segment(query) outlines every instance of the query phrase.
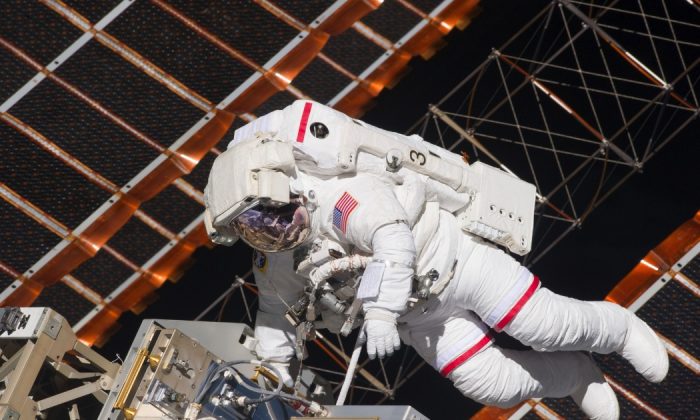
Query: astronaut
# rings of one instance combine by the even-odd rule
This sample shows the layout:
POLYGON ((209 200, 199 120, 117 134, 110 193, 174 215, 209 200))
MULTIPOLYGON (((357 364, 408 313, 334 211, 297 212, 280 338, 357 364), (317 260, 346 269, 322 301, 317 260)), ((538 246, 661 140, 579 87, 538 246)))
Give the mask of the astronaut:
MULTIPOLYGON (((448 184, 450 161, 438 149, 423 150, 413 143, 404 155, 415 156, 414 169, 394 167, 387 152, 387 169, 377 170, 377 145, 334 149, 328 139, 328 126, 314 126, 314 120, 338 113, 314 102, 302 101, 239 132, 227 151, 214 162, 207 188, 205 222, 214 241, 228 244, 238 237, 255 249, 254 270, 260 293, 260 307, 256 321, 257 355, 282 365, 295 355, 295 329, 283 316, 308 288, 309 275, 298 272, 299 262, 313 250, 333 243, 344 255, 363 255, 367 263, 354 293, 364 312, 363 332, 369 358, 390 356, 403 343, 412 346, 427 363, 452 382, 463 395, 486 405, 510 407, 526 399, 571 396, 587 416, 598 419, 618 419, 619 407, 615 394, 588 353, 620 353, 647 381, 660 382, 667 375, 668 359, 663 344, 653 331, 631 312, 611 302, 586 302, 560 296, 541 286, 539 279, 495 244, 464 230, 452 207, 426 175, 431 158, 442 157, 443 170, 433 176, 448 184), (517 351, 495 346, 490 331, 502 331, 535 350, 517 351), (429 295, 416 298, 416 278, 425 278, 429 273, 432 282, 429 295)), ((330 126, 344 133, 344 141, 356 140, 364 124, 343 116, 348 124, 330 126)), ((377 133, 397 139, 396 135, 372 128, 377 133)))

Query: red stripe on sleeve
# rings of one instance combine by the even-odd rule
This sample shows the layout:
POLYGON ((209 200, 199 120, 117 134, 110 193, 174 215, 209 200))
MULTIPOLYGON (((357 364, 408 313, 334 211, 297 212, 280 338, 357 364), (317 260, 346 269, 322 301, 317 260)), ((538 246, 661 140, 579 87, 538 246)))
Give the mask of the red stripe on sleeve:
POLYGON ((296 140, 298 142, 303 142, 305 137, 306 130, 311 109, 313 104, 309 102, 305 104, 303 111, 302 116, 299 127, 296 140))
POLYGON ((506 315, 494 326, 494 331, 500 332, 515 316, 529 300, 535 292, 540 283, 539 277, 533 275, 533 281, 525 292, 506 315))

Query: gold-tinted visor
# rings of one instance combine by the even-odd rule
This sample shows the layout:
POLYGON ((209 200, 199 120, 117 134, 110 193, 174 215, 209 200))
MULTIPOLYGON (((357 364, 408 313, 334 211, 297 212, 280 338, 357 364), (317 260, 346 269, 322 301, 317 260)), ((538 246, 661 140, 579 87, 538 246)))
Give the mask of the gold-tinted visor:
POLYGON ((291 249, 303 243, 308 237, 310 233, 310 223, 308 211, 299 200, 294 200, 288 204, 279 207, 262 204, 256 204, 233 219, 230 225, 238 236, 253 248, 266 252, 277 252, 291 249))

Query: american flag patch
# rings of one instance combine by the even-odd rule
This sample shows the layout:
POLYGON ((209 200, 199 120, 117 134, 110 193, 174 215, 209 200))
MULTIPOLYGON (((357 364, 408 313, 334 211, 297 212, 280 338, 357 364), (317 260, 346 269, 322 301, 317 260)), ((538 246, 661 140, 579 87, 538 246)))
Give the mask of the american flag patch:
POLYGON ((333 215, 333 225, 343 233, 346 233, 347 223, 351 213, 358 207, 358 203, 351 195, 346 192, 344 192, 340 199, 335 204, 333 215))

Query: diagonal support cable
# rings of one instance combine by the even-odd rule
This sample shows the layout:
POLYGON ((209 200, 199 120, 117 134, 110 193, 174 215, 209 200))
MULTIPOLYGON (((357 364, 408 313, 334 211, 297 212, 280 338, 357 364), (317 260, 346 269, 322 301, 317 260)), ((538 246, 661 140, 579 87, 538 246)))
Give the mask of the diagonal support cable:
MULTIPOLYGON (((429 109, 449 126, 453 129, 463 138, 469 141, 475 148, 479 150, 491 159, 503 170, 513 176, 518 177, 491 152, 472 134, 466 131, 446 114, 434 105, 431 105, 429 109)), ((537 200, 541 203, 545 203, 556 212, 568 220, 573 220, 573 218, 560 209, 549 202, 547 197, 543 197, 539 192, 536 192, 537 200)))
MULTIPOLYGON (((568 0, 557 0, 578 17, 604 40, 628 63, 643 75, 660 87, 664 89, 673 89, 673 85, 668 83, 646 66, 620 44, 594 21, 587 16, 577 8, 568 0)), ((688 109, 693 109, 695 108, 675 92, 671 92, 671 96, 688 109)))
MULTIPOLYGON (((563 179, 565 178, 562 166, 551 133, 546 115, 543 109, 539 94, 537 89, 533 85, 533 93, 535 96, 538 105, 538 109, 540 113, 547 135, 549 141, 552 148, 555 160, 560 177, 563 179)), ((568 186, 565 186, 565 192, 571 208, 574 218, 578 218, 575 206, 570 192, 568 186)))
POLYGON ((501 78, 501 81, 506 88, 506 94, 511 112, 513 118, 515 122, 515 126, 518 133, 519 139, 524 151, 528 165, 532 174, 537 191, 540 192, 541 190, 535 169, 534 168, 531 157, 526 144, 512 98, 510 93, 507 88, 507 83, 500 61, 496 61, 499 74, 501 78))
POLYGON ((535 76, 528 73, 513 61, 497 52, 500 59, 510 65, 520 73, 529 81, 549 97, 553 101, 569 114, 577 121, 588 131, 596 137, 604 146, 609 148, 619 157, 631 166, 638 164, 626 153, 616 145, 607 139, 577 112, 562 99, 536 78, 535 76))

